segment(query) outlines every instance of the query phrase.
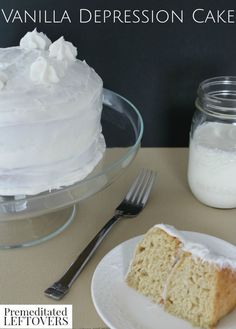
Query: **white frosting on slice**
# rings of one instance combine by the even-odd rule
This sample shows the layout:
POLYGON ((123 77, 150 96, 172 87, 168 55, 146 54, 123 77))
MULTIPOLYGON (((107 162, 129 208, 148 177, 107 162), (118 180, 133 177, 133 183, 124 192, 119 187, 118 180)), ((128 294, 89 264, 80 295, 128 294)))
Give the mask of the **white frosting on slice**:
POLYGON ((51 40, 43 33, 41 32, 37 32, 37 31, 36 27, 32 32, 27 32, 25 36, 20 40, 20 47, 26 49, 39 49, 44 50, 48 49, 49 45, 51 44, 51 40))
POLYGON ((174 228, 173 226, 160 224, 154 226, 163 230, 170 235, 176 237, 181 241, 182 245, 182 250, 189 252, 195 257, 197 257, 204 261, 214 264, 220 268, 231 268, 236 271, 236 246, 235 249, 235 258, 228 257, 227 252, 226 251, 224 255, 224 250, 222 250, 222 246, 218 248, 216 244, 214 244, 214 248, 212 248, 208 245, 207 245, 190 240, 185 233, 174 228))
POLYGON ((64 37, 63 36, 61 37, 50 45, 49 50, 49 56, 52 57, 56 58, 58 60, 64 60, 75 61, 76 59, 77 54, 77 50, 71 42, 65 41, 64 37))
POLYGON ((179 258, 182 252, 182 250, 179 250, 172 264, 171 270, 170 271, 167 277, 166 281, 163 286, 162 294, 161 297, 162 295, 162 300, 164 304, 165 304, 167 297, 167 292, 169 284, 176 267, 178 263, 179 258))
POLYGON ((30 71, 30 77, 33 82, 44 84, 57 83, 59 82, 59 78, 56 71, 54 67, 48 63, 48 62, 45 58, 40 56, 36 60, 36 61, 31 64, 30 71))
POLYGON ((4 72, 0 72, 0 90, 2 90, 5 86, 7 82, 8 78, 6 74, 4 72))

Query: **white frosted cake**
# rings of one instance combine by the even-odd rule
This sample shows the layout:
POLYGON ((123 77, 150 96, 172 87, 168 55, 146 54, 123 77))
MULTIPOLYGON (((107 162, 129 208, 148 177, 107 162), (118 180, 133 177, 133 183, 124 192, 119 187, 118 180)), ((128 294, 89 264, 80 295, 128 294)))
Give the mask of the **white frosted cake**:
POLYGON ((0 195, 32 195, 45 191, 59 188, 70 185, 82 179, 92 171, 102 157, 105 150, 105 142, 101 130, 102 93, 103 85, 102 80, 86 62, 76 59, 77 49, 62 37, 52 43, 46 35, 35 30, 26 34, 21 40, 19 46, 6 48, 0 48, 0 195))

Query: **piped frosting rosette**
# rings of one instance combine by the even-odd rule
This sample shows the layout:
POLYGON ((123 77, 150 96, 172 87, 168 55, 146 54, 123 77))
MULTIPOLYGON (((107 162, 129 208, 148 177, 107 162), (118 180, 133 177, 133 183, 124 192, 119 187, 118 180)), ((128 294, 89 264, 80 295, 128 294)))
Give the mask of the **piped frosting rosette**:
MULTIPOLYGON (((63 69, 65 70, 68 64, 68 62, 76 60, 77 53, 77 49, 72 43, 65 40, 64 37, 60 37, 59 39, 52 43, 51 41, 45 34, 34 29, 32 32, 27 32, 25 36, 21 39, 20 43, 20 47, 24 49, 38 49, 47 51, 44 56, 39 56, 36 61, 31 64, 30 71, 30 79, 34 82, 40 84, 51 84, 58 83, 65 73, 63 69), (59 70, 59 65, 51 64, 50 58, 63 62, 59 70)), ((2 81, 3 87, 6 80, 0 76, 0 81, 2 81)), ((1 87, 1 82, 0 83, 0 89, 1 87)))

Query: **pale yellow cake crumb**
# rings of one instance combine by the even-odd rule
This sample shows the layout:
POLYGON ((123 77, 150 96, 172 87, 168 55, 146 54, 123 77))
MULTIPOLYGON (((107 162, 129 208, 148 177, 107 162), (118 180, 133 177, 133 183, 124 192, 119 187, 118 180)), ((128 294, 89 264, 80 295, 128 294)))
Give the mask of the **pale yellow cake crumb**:
POLYGON ((191 322, 193 326, 198 326, 205 329, 213 329, 221 318, 232 310, 236 305, 236 272, 228 268, 219 268, 214 264, 207 262, 203 262, 201 258, 195 257, 190 253, 182 250, 181 245, 181 241, 177 238, 170 235, 159 227, 152 227, 146 234, 141 242, 137 245, 132 263, 126 278, 126 281, 128 285, 144 295, 150 298, 156 303, 163 304, 166 311, 174 315, 187 320, 191 322))

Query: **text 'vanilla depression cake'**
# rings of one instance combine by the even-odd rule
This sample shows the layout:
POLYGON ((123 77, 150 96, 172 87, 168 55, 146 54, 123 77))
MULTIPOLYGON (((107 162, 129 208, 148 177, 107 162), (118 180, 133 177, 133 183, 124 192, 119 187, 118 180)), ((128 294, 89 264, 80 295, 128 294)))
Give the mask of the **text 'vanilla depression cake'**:
POLYGON ((101 79, 92 68, 83 61, 76 59, 77 49, 62 37, 52 43, 47 36, 35 30, 26 34, 21 40, 18 47, 0 48, 0 195, 30 195, 70 185, 82 179, 90 173, 100 160, 105 150, 105 142, 101 130, 102 92, 103 84, 101 79))
POLYGON ((206 246, 194 242, 190 240, 181 232, 170 226, 161 224, 155 226, 148 231, 141 242, 136 247, 135 254, 126 278, 128 285, 143 294, 149 297, 155 302, 163 305, 166 311, 189 321, 195 326, 210 329, 215 327, 219 319, 231 311, 236 305, 236 256, 232 259, 217 253, 206 246))

